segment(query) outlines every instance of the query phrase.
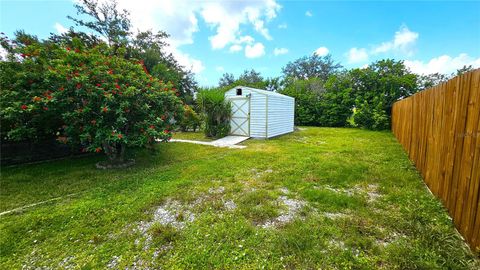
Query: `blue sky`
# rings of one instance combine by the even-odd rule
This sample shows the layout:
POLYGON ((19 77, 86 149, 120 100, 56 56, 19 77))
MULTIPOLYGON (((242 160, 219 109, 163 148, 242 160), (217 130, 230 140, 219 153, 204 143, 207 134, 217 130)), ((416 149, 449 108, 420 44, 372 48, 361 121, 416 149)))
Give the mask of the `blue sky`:
MULTIPOLYGON (((381 58, 392 58, 405 60, 407 65, 417 73, 449 73, 468 63, 480 68, 480 2, 416 1, 407 2, 393 1, 280 1, 272 0, 222 1, 218 0, 200 1, 167 0, 157 1, 137 0, 133 1, 119 0, 121 7, 128 9, 135 29, 166 30, 171 35, 169 51, 173 53, 182 64, 192 69, 201 85, 215 85, 223 72, 230 72, 237 76, 245 69, 254 68, 266 77, 280 76, 282 67, 290 61, 315 52, 321 55, 329 53, 346 68, 361 67, 381 58)), ((0 30, 11 37, 15 30, 23 29, 42 38, 48 37, 49 33, 63 31, 74 24, 66 16, 76 14, 72 1, 10 1, 0 0, 0 30)))

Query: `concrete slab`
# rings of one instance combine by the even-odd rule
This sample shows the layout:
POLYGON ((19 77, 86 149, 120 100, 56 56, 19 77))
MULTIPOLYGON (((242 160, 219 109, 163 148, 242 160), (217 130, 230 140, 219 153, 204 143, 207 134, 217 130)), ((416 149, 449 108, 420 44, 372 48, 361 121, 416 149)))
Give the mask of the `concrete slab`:
POLYGON ((220 139, 216 140, 212 142, 213 145, 221 147, 224 146, 228 146, 235 145, 249 139, 249 137, 242 136, 238 136, 230 135, 232 136, 227 136, 220 139))
POLYGON ((239 136, 227 136, 225 137, 211 142, 199 141, 190 140, 176 139, 171 139, 170 142, 175 142, 190 143, 203 145, 207 145, 217 147, 224 147, 240 149, 246 148, 246 146, 239 145, 235 145, 246 140, 250 138, 249 137, 239 136))

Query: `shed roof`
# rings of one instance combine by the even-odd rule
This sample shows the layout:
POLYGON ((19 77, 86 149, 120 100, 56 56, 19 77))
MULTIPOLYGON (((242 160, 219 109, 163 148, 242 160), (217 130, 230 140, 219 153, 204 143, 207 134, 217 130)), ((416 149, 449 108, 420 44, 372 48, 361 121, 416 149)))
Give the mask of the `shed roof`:
POLYGON ((271 91, 264 90, 260 89, 243 86, 237 86, 227 91, 237 90, 235 89, 239 88, 246 89, 251 91, 259 93, 265 95, 281 97, 284 97, 294 99, 294 98, 289 96, 278 93, 271 91))

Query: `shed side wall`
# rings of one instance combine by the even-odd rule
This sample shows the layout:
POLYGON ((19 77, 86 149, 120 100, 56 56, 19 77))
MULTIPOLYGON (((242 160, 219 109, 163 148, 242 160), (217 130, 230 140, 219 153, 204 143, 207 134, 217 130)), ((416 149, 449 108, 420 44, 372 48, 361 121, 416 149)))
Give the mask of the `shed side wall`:
POLYGON ((268 137, 272 137, 277 136, 294 131, 294 99, 289 97, 285 97, 269 96, 268 99, 268 137))

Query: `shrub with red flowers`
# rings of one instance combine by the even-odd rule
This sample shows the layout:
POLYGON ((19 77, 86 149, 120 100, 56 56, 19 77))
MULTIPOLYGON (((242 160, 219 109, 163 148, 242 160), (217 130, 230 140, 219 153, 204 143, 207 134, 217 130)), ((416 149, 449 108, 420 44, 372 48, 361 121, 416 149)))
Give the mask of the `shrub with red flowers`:
MULTIPOLYGON (((28 70, 30 64, 38 68, 38 81, 15 83, 2 77, 2 114, 2 121, 8 119, 8 130, 4 131, 7 137, 14 140, 29 138, 31 133, 38 133, 43 124, 48 124, 48 119, 54 120, 53 129, 43 133, 57 136, 58 141, 82 147, 84 151, 103 152, 108 156, 110 165, 125 163, 125 150, 130 147, 143 147, 158 141, 165 141, 171 138, 170 132, 183 116, 183 108, 182 103, 173 90, 173 86, 162 82, 145 73, 142 64, 137 61, 126 60, 121 57, 112 56, 107 46, 100 45, 92 49, 85 49, 80 44, 74 48, 53 47, 48 49, 39 45, 30 45, 22 47, 20 51, 24 54, 32 49, 31 46, 37 46, 38 53, 14 63, 9 63, 28 70), (36 118, 43 119, 45 121, 31 121, 36 118), (42 50, 47 55, 42 58, 42 50)), ((17 79, 22 75, 16 74, 17 79)))
POLYGON ((58 58, 56 46, 42 44, 32 37, 22 33, 13 41, 2 35, 2 44, 12 52, 6 61, 0 61, 0 109, 1 131, 2 141, 20 141, 24 140, 33 141, 37 141, 52 137, 58 130, 61 125, 61 119, 58 112, 51 106, 54 101, 50 82, 43 76, 49 69, 48 60, 58 58))

